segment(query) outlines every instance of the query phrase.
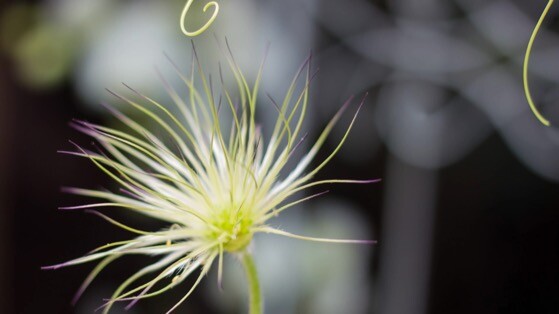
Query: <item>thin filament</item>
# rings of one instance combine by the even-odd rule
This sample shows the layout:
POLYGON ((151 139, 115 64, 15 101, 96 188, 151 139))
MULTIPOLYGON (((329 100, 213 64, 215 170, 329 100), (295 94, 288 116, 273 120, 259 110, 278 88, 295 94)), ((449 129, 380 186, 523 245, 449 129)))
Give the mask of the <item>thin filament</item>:
POLYGON ((535 40, 537 34, 548 12, 552 5, 554 0, 549 0, 536 25, 531 35, 526 51, 523 66, 523 82, 525 95, 528 102, 532 111, 536 117, 540 122, 546 126, 550 126, 550 122, 539 112, 534 103, 532 99, 528 83, 528 65, 531 52, 533 44, 535 40))

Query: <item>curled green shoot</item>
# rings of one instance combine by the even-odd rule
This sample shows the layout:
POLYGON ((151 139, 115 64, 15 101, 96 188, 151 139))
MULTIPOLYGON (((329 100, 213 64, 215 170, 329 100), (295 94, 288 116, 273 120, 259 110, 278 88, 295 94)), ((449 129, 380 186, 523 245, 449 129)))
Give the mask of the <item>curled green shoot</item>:
POLYGON ((196 30, 191 32, 186 29, 185 24, 186 16, 192 4, 193 0, 187 0, 187 1, 182 11, 180 19, 180 27, 182 32, 187 36, 192 37, 197 36, 201 34, 208 29, 215 20, 219 12, 219 4, 215 1, 208 2, 203 8, 203 12, 206 12, 212 6, 214 10, 210 18, 203 26, 196 30))
POLYGON ((529 87, 528 78, 528 66, 532 48, 536 37, 547 14, 553 4, 554 0, 549 0, 540 17, 533 31, 529 40, 525 54, 523 66, 523 83, 525 95, 528 102, 532 111, 536 117, 540 122, 546 126, 550 126, 550 122, 540 113, 535 104, 532 98, 529 87))

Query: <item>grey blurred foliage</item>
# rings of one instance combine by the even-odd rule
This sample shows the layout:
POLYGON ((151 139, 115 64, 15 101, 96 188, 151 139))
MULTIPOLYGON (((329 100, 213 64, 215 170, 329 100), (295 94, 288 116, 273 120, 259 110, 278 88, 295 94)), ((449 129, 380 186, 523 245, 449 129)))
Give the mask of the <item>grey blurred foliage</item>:
MULTIPOLYGON (((376 146, 379 139, 390 151, 385 177, 383 232, 376 292, 379 296, 373 307, 379 313, 426 313, 428 306, 432 247, 436 202, 439 197, 437 172, 464 159, 497 131, 517 158, 537 175, 556 182, 559 178, 557 129, 542 127, 530 111, 524 97, 520 72, 527 40, 538 16, 536 5, 520 1, 423 1, 403 0, 382 2, 387 7, 377 6, 371 1, 352 0, 348 1, 325 1, 314 9, 309 6, 307 10, 327 34, 338 38, 322 47, 320 63, 328 66, 322 73, 322 88, 318 93, 319 102, 364 90, 374 90, 370 101, 375 109, 366 118, 371 122, 358 141, 376 146)), ((558 55, 555 32, 545 31, 539 36, 531 73, 532 86, 545 115, 552 117, 556 110, 547 104, 556 101, 557 72, 554 57, 558 55)), ((357 151, 345 151, 349 156, 357 151)))
MULTIPOLYGON (((531 115, 523 93, 520 70, 528 38, 537 18, 535 14, 527 15, 526 8, 537 14, 537 8, 520 1, 407 1, 403 0, 388 2, 387 13, 368 1, 351 0, 347 1, 325 1, 320 12, 309 11, 321 26, 340 38, 340 42, 326 48, 321 64, 332 64, 332 75, 322 75, 326 86, 339 86, 321 90, 320 99, 339 97, 339 91, 358 91, 374 88, 379 90, 372 102, 377 107, 373 114, 376 131, 393 154, 410 163, 424 168, 437 169, 459 161, 475 148, 495 130, 499 132, 519 159, 537 174, 553 180, 559 180, 559 168, 554 156, 558 155, 557 132, 553 129, 541 128, 531 115), (356 62, 353 57, 353 71, 343 60, 350 58, 353 53, 362 57, 356 62), (340 81, 339 76, 351 78, 340 81)), ((558 53, 557 34, 543 29, 532 57, 531 77, 533 89, 545 114, 551 118, 556 110, 546 105, 555 99, 553 90, 545 87, 559 82, 557 64, 554 60, 558 53)))
MULTIPOLYGON (((528 36, 534 24, 534 16, 525 12, 530 7, 520 1, 422 1, 390 1, 386 10, 367 0, 329 1, 267 1, 239 0, 223 2, 219 19, 212 30, 195 40, 203 59, 219 59, 214 36, 225 34, 231 43, 242 68, 253 78, 259 65, 254 56, 263 56, 265 42, 271 42, 273 46, 269 53, 269 64, 264 80, 268 91, 281 90, 289 78, 290 68, 285 64, 297 64, 313 46, 313 38, 325 30, 340 39, 335 44, 320 48, 318 57, 322 70, 320 78, 321 90, 317 92, 318 111, 325 120, 348 95, 373 88, 379 91, 371 99, 376 109, 366 115, 375 122, 358 133, 377 135, 398 157, 418 166, 435 169, 457 162, 496 129, 508 143, 519 159, 539 175, 555 180, 559 179, 559 170, 552 157, 558 152, 556 131, 535 125, 525 102, 518 74, 528 36)), ((39 9, 21 5, 5 13, 4 22, 24 17, 33 22, 26 30, 13 23, 3 23, 3 45, 18 63, 22 79, 31 85, 43 88, 57 84, 71 74, 78 94, 93 108, 101 108, 96 104, 104 97, 104 88, 114 88, 124 82, 149 94, 161 94, 161 85, 154 69, 159 67, 164 77, 176 78, 173 67, 165 60, 164 51, 185 71, 190 65, 189 41, 180 34, 172 20, 183 1, 162 2, 142 1, 127 2, 50 0, 44 3, 39 9), (5 44, 11 38, 12 45, 5 44)), ((553 60, 558 51, 556 33, 543 29, 532 58, 531 77, 534 92, 545 113, 552 117, 555 109, 545 104, 554 101, 556 92, 546 87, 559 81, 559 70, 553 60)), ((374 154, 374 149, 360 154, 374 154)), ((346 155, 357 155, 346 149, 346 155)), ((217 73, 214 67, 207 72, 217 73)))

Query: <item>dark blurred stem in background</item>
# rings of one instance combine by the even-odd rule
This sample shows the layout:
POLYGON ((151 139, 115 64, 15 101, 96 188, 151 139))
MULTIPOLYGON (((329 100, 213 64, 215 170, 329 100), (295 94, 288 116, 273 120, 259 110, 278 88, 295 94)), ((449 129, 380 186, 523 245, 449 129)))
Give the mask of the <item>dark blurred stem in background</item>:
MULTIPOLYGON (((12 220, 11 191, 8 179, 10 176, 10 165, 12 141, 13 137, 11 125, 13 121, 13 112, 11 107, 12 101, 9 89, 10 84, 8 75, 8 71, 0 71, 0 313, 14 313, 13 302, 12 273, 13 265, 11 265, 13 260, 11 232, 12 220)), ((3 65, 2 69, 7 69, 3 65)), ((0 63, 4 63, 1 59, 0 63)))
POLYGON ((378 314, 427 314, 433 232, 436 205, 437 185, 437 175, 436 171, 422 169, 405 163, 392 156, 388 160, 386 176, 386 192, 383 213, 383 233, 381 237, 380 283, 379 308, 378 314))

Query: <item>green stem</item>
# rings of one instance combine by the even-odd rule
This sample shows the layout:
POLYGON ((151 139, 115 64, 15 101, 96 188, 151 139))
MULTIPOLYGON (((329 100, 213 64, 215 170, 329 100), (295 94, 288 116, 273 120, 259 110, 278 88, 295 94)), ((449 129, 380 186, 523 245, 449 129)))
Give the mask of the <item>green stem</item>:
POLYGON ((249 314, 262 314, 262 301, 259 283, 255 264, 251 254, 245 251, 241 255, 241 260, 245 270, 247 277, 248 284, 249 288, 249 314))

